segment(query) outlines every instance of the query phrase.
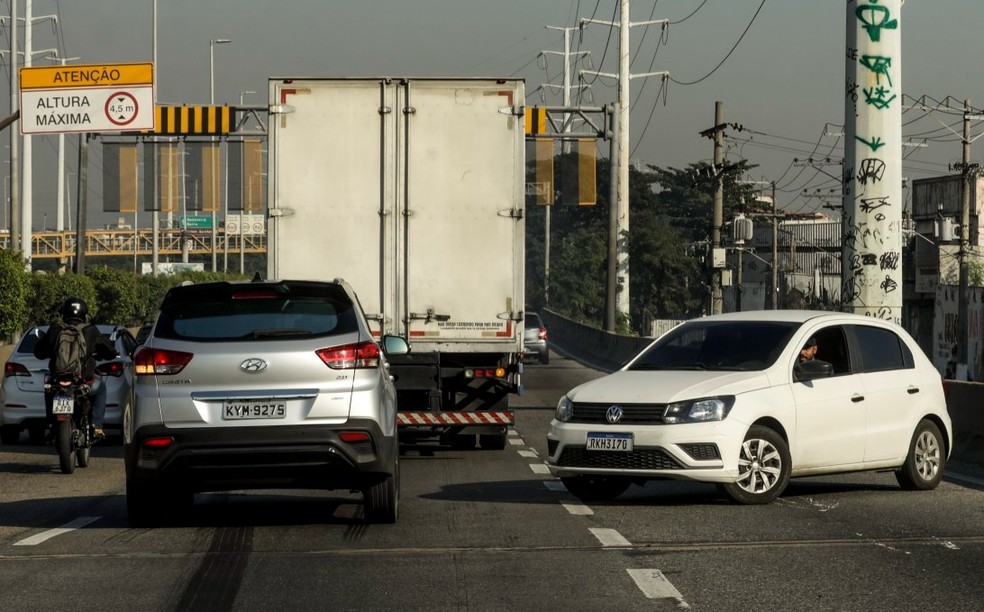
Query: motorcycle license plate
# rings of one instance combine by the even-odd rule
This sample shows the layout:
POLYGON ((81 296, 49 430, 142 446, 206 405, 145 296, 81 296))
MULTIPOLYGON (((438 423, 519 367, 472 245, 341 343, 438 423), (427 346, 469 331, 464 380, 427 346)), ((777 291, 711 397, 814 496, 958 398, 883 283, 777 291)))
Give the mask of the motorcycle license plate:
POLYGON ((74 408, 74 399, 69 396, 56 396, 53 398, 52 411, 53 414, 73 414, 74 408))

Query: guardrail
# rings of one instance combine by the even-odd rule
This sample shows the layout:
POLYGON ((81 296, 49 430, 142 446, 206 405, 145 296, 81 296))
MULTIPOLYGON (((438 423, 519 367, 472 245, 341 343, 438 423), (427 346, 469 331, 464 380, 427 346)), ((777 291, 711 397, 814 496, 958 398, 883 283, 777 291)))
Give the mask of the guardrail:
MULTIPOLYGON (((615 371, 649 344, 655 338, 622 336, 573 321, 546 309, 539 312, 549 331, 549 341, 561 351, 587 366, 606 372, 615 371)), ((947 408, 952 420, 954 437, 951 459, 977 465, 984 466, 984 403, 980 402, 984 394, 984 383, 949 380, 944 382, 947 392, 947 408)))
MULTIPOLYGON (((184 230, 171 228, 159 230, 157 238, 158 252, 163 255, 181 255, 186 244, 190 254, 198 255, 215 253, 266 253, 266 234, 226 234, 220 229, 213 235, 212 230, 184 230)), ((118 256, 149 255, 153 253, 154 237, 152 229, 126 230, 106 230, 90 229, 85 232, 85 256, 118 256)), ((45 231, 32 233, 32 258, 70 258, 76 255, 77 234, 73 231, 45 231)), ((9 234, 4 232, 0 234, 0 249, 8 249, 9 234)))

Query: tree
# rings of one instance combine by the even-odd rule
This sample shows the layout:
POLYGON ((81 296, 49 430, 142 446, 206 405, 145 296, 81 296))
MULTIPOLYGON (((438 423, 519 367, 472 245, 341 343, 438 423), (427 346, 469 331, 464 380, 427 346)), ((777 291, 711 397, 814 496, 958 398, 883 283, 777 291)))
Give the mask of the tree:
POLYGON ((29 306, 31 291, 31 282, 30 275, 26 270, 26 261, 20 254, 7 250, 0 249, 0 338, 9 338, 26 327, 30 315, 29 306))
POLYGON ((86 275, 93 281, 98 303, 98 319, 93 318, 93 322, 133 326, 139 324, 142 319, 143 310, 137 290, 137 282, 133 273, 119 269, 103 266, 87 267, 86 275))

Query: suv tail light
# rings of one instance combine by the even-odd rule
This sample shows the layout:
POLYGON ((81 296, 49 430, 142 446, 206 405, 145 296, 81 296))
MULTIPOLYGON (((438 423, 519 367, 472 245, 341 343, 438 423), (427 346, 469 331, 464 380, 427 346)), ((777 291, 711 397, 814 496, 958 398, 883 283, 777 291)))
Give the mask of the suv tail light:
POLYGON ((4 372, 4 376, 30 376, 29 370, 22 364, 9 361, 5 363, 4 372))
POLYGON ((136 375, 171 375, 179 373, 193 358, 193 354, 184 352, 143 347, 134 356, 134 369, 136 375))
POLYGON ((538 335, 538 339, 543 340, 547 340, 548 338, 547 330, 545 327, 541 326, 539 328, 538 335))
POLYGON ((379 367, 380 350, 374 342, 361 342, 359 343, 320 349, 315 352, 319 358, 329 367, 333 369, 369 369, 379 367))

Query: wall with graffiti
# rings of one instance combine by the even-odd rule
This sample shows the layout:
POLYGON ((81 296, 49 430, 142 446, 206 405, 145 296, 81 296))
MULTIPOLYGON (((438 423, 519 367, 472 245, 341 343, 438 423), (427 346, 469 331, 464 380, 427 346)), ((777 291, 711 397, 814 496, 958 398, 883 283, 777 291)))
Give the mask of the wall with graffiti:
POLYGON ((984 380, 981 334, 984 320, 984 287, 970 287, 967 291, 969 301, 968 308, 968 366, 966 372, 957 371, 958 313, 958 287, 954 285, 938 285, 936 291, 935 317, 933 329, 934 345, 930 358, 944 377, 962 380, 984 380))

